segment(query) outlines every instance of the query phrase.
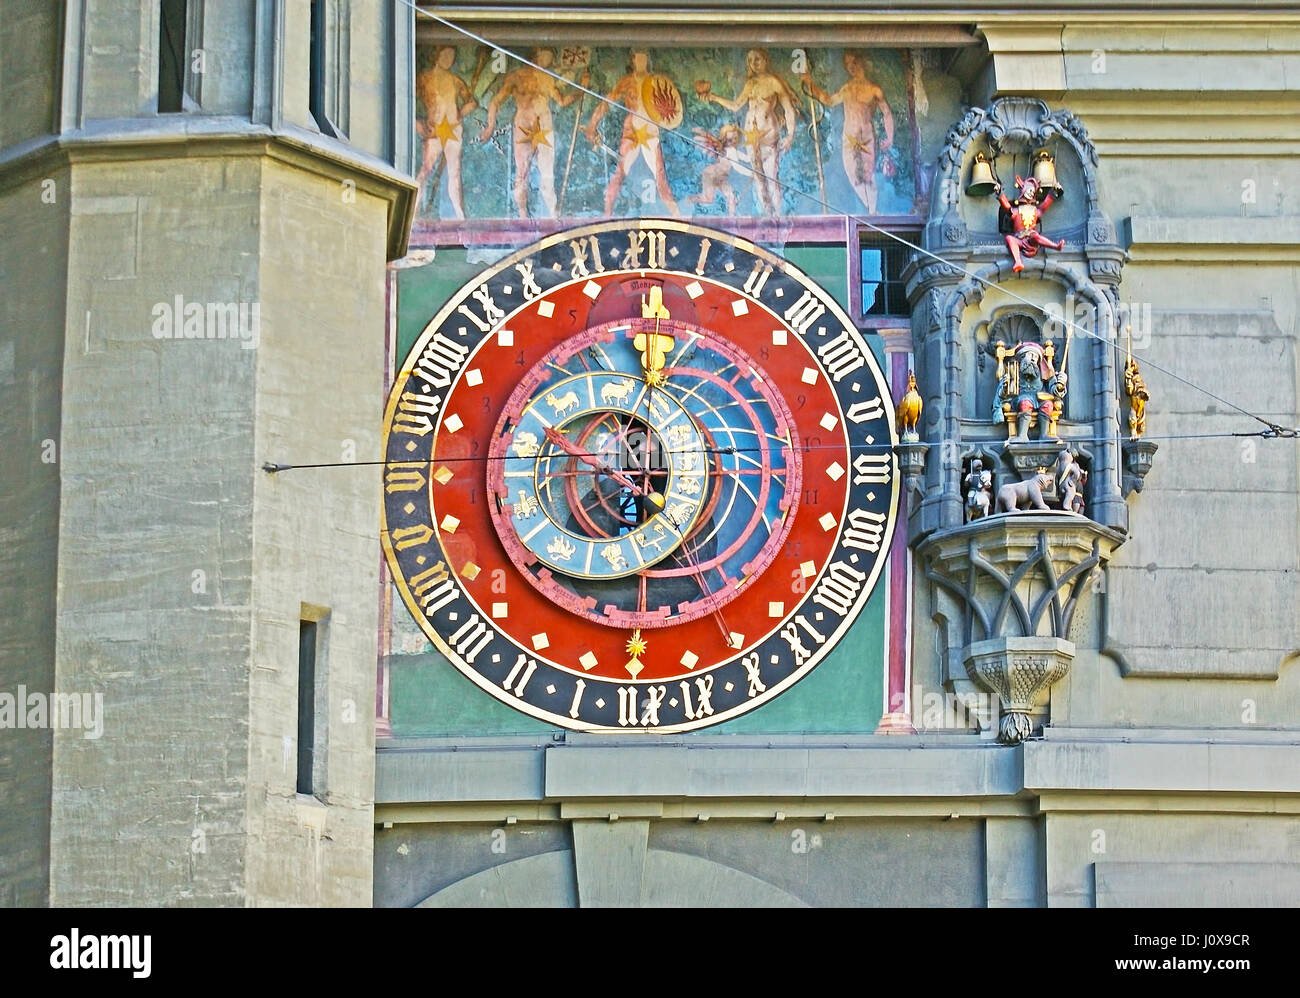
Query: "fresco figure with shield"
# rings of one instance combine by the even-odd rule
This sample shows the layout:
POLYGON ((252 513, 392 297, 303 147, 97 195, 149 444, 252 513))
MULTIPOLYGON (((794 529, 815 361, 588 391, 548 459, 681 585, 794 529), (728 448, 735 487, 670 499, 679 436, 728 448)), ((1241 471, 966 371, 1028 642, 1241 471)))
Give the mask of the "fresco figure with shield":
MULTIPOLYGON (((626 177, 639 158, 650 168, 661 201, 674 216, 681 214, 667 177, 661 144, 661 130, 673 130, 681 124, 684 110, 680 94, 671 79, 664 75, 650 72, 649 51, 634 48, 631 53, 627 74, 616 83, 607 96, 609 101, 630 109, 624 118, 618 150, 615 155, 617 166, 605 189, 604 213, 611 216, 626 177)), ((602 101, 593 112, 585 133, 590 143, 606 148, 599 141, 598 127, 610 105, 602 101)))

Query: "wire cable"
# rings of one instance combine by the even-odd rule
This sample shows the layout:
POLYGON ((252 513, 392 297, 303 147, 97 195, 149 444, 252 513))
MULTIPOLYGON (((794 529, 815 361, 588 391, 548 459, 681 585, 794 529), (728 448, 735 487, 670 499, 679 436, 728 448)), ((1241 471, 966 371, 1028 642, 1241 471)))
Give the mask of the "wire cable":
MULTIPOLYGON (((853 222, 901 244, 919 255, 958 269, 967 278, 991 288, 995 288, 1008 297, 1037 311, 1086 337, 1117 345, 1116 339, 1098 333, 1062 316, 1050 315, 1042 305, 926 249, 860 215, 843 211, 817 195, 803 191, 776 177, 769 177, 757 168, 752 168, 755 175, 775 183, 783 192, 793 193, 827 210, 830 214, 843 216, 853 222)), ((657 126, 653 119, 530 60, 442 16, 421 8, 408 0, 398 0, 415 12, 464 36, 501 53, 640 121, 657 126)), ((1265 436, 1296 437, 1297 429, 1279 425, 1229 400, 1145 357, 1144 365, 1202 393, 1219 403, 1264 425, 1271 433, 1265 436)), ((706 145, 693 138, 670 131, 667 135, 678 142, 695 147, 706 153, 710 151, 706 145)))

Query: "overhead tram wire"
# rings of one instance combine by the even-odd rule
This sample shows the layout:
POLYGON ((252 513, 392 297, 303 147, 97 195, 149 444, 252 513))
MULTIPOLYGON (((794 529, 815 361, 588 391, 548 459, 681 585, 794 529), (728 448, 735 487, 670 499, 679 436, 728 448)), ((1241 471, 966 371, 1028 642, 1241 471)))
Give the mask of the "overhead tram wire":
MULTIPOLYGON (((1144 433, 1140 439, 1157 441, 1250 438, 1296 438, 1297 430, 1282 428, 1280 433, 1267 429, 1257 431, 1152 435, 1144 433)), ((269 462, 263 462, 262 470, 271 473, 293 470, 397 465, 410 465, 410 461, 403 459, 298 464, 269 462)), ((510 460, 508 454, 494 458, 487 456, 438 457, 435 461, 442 464, 460 464, 485 463, 490 460, 510 460)), ((703 448, 707 454, 759 453, 762 448, 731 446, 724 448, 703 448)), ((1112 438, 1084 437, 1069 437, 1058 440, 1063 445, 1110 443, 1112 438)), ((892 451, 895 445, 888 443, 872 444, 850 444, 849 449, 856 452, 881 451, 892 451)), ((828 444, 809 444, 800 449, 805 452, 824 450, 842 451, 840 446, 828 444)), ((968 444, 996 444, 1002 441, 995 439, 986 441, 970 440, 968 444)), ((940 446, 946 441, 918 441, 931 447, 940 446)))
MULTIPOLYGON (((1050 315, 1042 305, 990 280, 852 212, 843 211, 819 196, 802 191, 789 183, 755 172, 774 182, 784 192, 789 192, 827 210, 829 214, 841 216, 902 245, 920 256, 956 269, 967 278, 1001 293, 1086 337, 1117 345, 1116 340, 1098 333, 1062 316, 1050 315)), ((1248 437, 1296 439, 1300 434, 1300 428, 1288 427, 1272 422, 1147 358, 1142 359, 1143 364, 1262 424, 1266 429, 1250 433, 1234 432, 1202 434, 1143 435, 1143 439, 1164 440, 1248 437)), ((417 13, 457 33, 551 77, 637 120, 650 124, 658 124, 647 116, 563 76, 441 16, 421 8, 408 0, 397 1, 417 13)), ((297 469, 379 465, 395 462, 373 461, 296 465, 265 462, 262 469, 269 473, 297 469)), ((667 132, 668 137, 708 153, 708 148, 696 139, 674 132, 667 132)), ((1081 438, 1062 441, 1068 443, 1110 442, 1108 439, 1081 438)), ((890 449, 890 444, 856 446, 858 450, 890 449)), ((448 458, 453 461, 479 461, 485 458, 448 458)))

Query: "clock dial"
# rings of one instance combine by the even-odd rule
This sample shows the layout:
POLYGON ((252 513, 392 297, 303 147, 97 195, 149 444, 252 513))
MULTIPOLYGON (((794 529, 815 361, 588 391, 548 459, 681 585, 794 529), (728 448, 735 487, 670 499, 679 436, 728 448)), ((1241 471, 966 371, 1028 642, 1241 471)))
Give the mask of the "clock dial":
POLYGON ((793 521, 801 484, 801 454, 792 439, 794 422, 785 403, 753 359, 733 345, 683 322, 639 320, 612 321, 565 340, 527 373, 508 400, 492 434, 487 463, 489 510, 504 548, 521 575, 556 604, 594 623, 626 628, 675 626, 712 613, 722 623, 721 609, 760 576, 777 555, 793 521), (646 378, 638 344, 652 326, 666 348, 655 378, 646 378))
POLYGON ((896 510, 892 410, 883 378, 861 336, 825 292, 784 261, 742 240, 677 221, 598 224, 552 237, 500 262, 452 299, 425 328, 395 382, 386 414, 385 552, 407 606, 435 645, 470 679, 503 702, 556 724, 579 729, 678 730, 716 723, 768 701, 808 673, 846 632, 880 574, 896 510))

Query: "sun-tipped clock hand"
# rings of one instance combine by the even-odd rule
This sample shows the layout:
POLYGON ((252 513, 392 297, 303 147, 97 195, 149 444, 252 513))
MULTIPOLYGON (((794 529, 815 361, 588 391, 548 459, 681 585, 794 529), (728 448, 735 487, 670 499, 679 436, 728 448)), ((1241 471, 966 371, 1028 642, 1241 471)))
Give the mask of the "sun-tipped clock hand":
POLYGON ((571 456, 576 458, 593 467, 596 471, 612 480, 628 491, 634 496, 639 497, 645 494, 642 488, 636 485, 625 475, 615 470, 599 457, 584 450, 551 426, 546 426, 544 430, 547 440, 571 456))

